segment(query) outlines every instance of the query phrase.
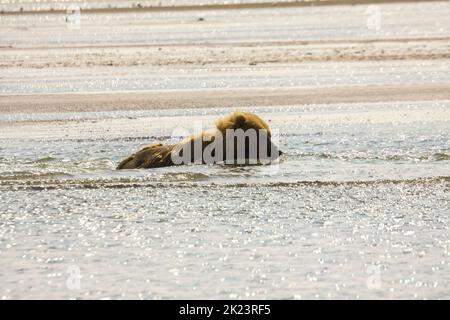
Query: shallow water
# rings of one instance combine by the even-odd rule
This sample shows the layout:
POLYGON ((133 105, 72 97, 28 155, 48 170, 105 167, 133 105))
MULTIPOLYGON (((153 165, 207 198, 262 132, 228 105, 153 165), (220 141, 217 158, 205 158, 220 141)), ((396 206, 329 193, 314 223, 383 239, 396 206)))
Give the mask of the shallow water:
POLYGON ((183 166, 150 170, 113 170, 120 160, 139 147, 151 142, 178 140, 184 133, 208 128, 216 117, 230 111, 222 109, 167 110, 161 111, 0 115, 0 164, 0 258, 2 262, 0 296, 7 298, 398 298, 450 298, 450 171, 450 101, 437 102, 356 104, 252 108, 272 125, 284 154, 279 163, 265 166, 183 166))
MULTIPOLYGON (((0 44, 5 47, 10 46, 18 48, 31 47, 54 47, 69 46, 77 48, 89 45, 124 45, 205 44, 230 43, 301 40, 305 41, 316 40, 344 39, 349 40, 422 38, 427 37, 448 37, 450 30, 450 19, 448 15, 450 4, 446 1, 434 1, 430 2, 390 3, 377 6, 382 16, 381 26, 378 30, 367 26, 367 18, 370 14, 369 5, 303 7, 224 10, 182 10, 153 12, 143 11, 129 12, 93 13, 81 10, 79 28, 67 22, 68 13, 54 13, 38 15, 4 15, 0 21, 0 25, 5 31, 0 39, 0 44), (201 17, 205 21, 197 21, 201 17)), ((5 4, 4 10, 9 10, 5 4)))
POLYGON ((337 86, 380 85, 389 84, 393 85, 445 83, 450 83, 450 59, 429 61, 423 60, 401 61, 362 61, 323 63, 312 62, 297 64, 274 64, 262 66, 236 66, 217 65, 205 67, 201 66, 187 67, 117 67, 112 70, 104 67, 54 69, 50 68, 40 69, 23 68, 22 70, 11 69, 4 72, 5 79, 0 78, 0 94, 62 93, 69 92, 96 92, 130 90, 134 91, 143 90, 181 90, 231 88, 272 88, 281 87, 324 88, 337 86), (191 74, 196 74, 194 79, 191 74))

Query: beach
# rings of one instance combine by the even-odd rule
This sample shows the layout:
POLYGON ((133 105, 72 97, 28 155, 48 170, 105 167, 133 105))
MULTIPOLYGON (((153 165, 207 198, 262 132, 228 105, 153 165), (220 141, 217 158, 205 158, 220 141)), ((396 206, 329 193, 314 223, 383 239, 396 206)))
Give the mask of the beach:
POLYGON ((64 1, 0 1, 0 264, 0 296, 4 299, 417 299, 450 299, 450 41, 450 2, 441 1, 257 1, 233 1, 225 5, 218 1, 142 1, 131 6, 127 1, 68 2, 64 1), (214 120, 234 110, 253 111, 268 121, 283 155, 275 164, 255 166, 189 165, 147 170, 115 170, 119 161, 148 143, 171 143, 214 126, 214 120))

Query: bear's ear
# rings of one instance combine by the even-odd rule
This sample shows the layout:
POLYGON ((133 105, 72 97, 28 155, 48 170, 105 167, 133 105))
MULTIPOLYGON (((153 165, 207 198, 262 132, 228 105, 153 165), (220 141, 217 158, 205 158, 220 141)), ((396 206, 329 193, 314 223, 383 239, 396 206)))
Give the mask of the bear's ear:
POLYGON ((237 114, 234 120, 234 128, 236 129, 243 128, 246 121, 246 117, 244 115, 240 114, 237 114))

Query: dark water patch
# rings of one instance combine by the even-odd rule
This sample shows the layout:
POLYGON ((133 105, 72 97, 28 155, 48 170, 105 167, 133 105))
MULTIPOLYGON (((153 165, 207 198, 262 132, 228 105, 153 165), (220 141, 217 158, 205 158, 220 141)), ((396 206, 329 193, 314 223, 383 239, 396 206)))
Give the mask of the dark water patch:
POLYGON ((204 173, 194 172, 186 172, 188 173, 177 172, 171 173, 173 172, 164 173, 159 180, 161 180, 169 182, 192 181, 205 181, 209 179, 209 175, 204 173))
MULTIPOLYGON (((41 141, 50 142, 65 142, 84 143, 89 142, 93 143, 106 142, 123 142, 142 141, 140 140, 147 141, 150 143, 160 141, 166 141, 172 139, 181 139, 185 137, 183 136, 155 135, 149 135, 147 136, 140 136, 118 137, 99 137, 99 136, 92 138, 81 138, 59 137, 46 137, 45 139, 41 138, 25 137, 20 137, 21 141, 36 142, 43 142, 41 141)), ((6 142, 9 138, 3 138, 6 142)), ((17 138, 11 138, 11 140, 15 140, 17 138)))
POLYGON ((436 153, 434 154, 433 154, 432 158, 436 161, 441 161, 450 160, 450 153, 436 153))
POLYGON ((26 180, 34 180, 62 178, 68 179, 74 176, 64 172, 43 172, 21 171, 16 171, 14 172, 4 172, 0 174, 0 186, 4 182, 15 181, 20 182, 26 180))
POLYGON ((450 160, 450 153, 445 152, 441 152, 420 154, 398 154, 384 155, 374 154, 359 152, 343 153, 321 152, 298 152, 300 153, 292 152, 286 152, 284 156, 293 159, 324 159, 350 161, 355 161, 353 160, 362 161, 386 161, 390 162, 407 161, 420 161, 425 162, 446 161, 450 160))
POLYGON ((54 157, 50 156, 48 156, 34 160, 25 162, 23 163, 30 164, 45 164, 50 162, 57 161, 58 159, 54 157))
POLYGON ((199 187, 222 188, 285 188, 308 187, 314 188, 327 187, 368 187, 386 185, 396 185, 403 184, 408 185, 439 184, 444 183, 447 187, 450 180, 450 176, 442 176, 407 179, 389 179, 367 180, 341 181, 329 181, 311 180, 287 182, 217 182, 208 182, 207 175, 194 173, 190 174, 175 174, 171 177, 180 177, 186 180, 171 180, 170 178, 166 181, 152 179, 140 178, 135 179, 129 178, 107 179, 62 179, 18 181, 5 179, 0 181, 0 188, 5 188, 11 190, 44 190, 67 189, 99 189, 103 188, 108 189, 139 188, 192 188, 199 187))

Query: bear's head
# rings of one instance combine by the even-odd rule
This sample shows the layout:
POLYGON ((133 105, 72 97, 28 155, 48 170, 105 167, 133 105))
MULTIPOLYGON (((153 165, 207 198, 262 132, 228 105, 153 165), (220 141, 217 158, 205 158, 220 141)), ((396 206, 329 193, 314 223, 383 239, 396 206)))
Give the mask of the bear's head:
POLYGON ((258 161, 265 160, 276 160, 282 153, 272 141, 272 133, 268 124, 255 114, 247 112, 233 112, 228 115, 216 121, 216 129, 222 134, 225 152, 224 159, 231 160, 231 156, 235 160, 241 160, 245 159, 247 164, 249 159, 258 161), (232 156, 229 155, 232 151, 232 156))

